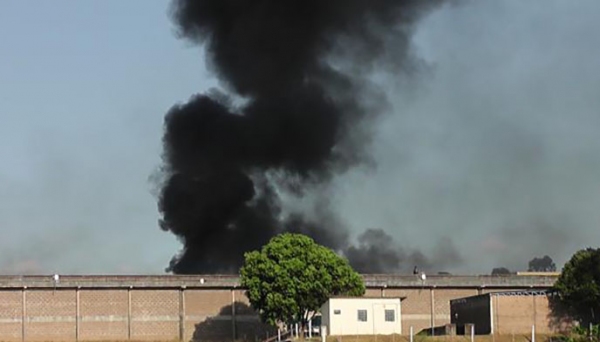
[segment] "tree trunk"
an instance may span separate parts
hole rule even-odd
[[[304,319],[300,321],[299,335],[299,339],[300,341],[304,341],[305,340],[304,327],[307,325],[305,324]]]

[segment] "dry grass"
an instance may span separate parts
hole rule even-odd
[[[357,336],[329,337],[327,338],[327,342],[410,342],[410,336],[398,335],[382,335],[380,336]],[[498,335],[494,336],[490,335],[479,335],[474,338],[475,342],[531,342],[531,335]],[[413,339],[414,342],[471,342],[470,336],[442,336],[438,337],[424,336],[415,336]],[[544,335],[536,335],[536,342],[544,342],[551,341],[552,336]]]
[[[410,342],[409,336],[401,335],[380,335],[376,336],[347,336],[337,337],[329,336],[326,342]],[[531,342],[531,336],[529,335],[480,335],[475,337],[475,342]],[[470,336],[441,336],[437,337],[425,336],[414,336],[413,342],[470,342]],[[113,340],[107,340],[105,341],[93,341],[96,342],[180,342],[172,340],[157,341]],[[551,341],[552,336],[542,335],[536,335],[536,342],[547,342]],[[317,337],[310,339],[305,339],[304,342],[316,342],[322,340]],[[226,339],[222,342],[227,342],[231,340]],[[0,342],[4,341],[0,337]],[[239,342],[248,342],[239,340]]]

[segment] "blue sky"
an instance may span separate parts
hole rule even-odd
[[[160,162],[160,144],[163,116],[170,106],[207,86],[200,49],[177,39],[167,15],[168,1],[70,1],[4,1],[0,3],[0,92],[0,158],[3,162],[0,171],[0,232],[0,264],[10,268],[17,260],[26,261],[31,257],[49,272],[62,270],[78,272],[83,266],[97,272],[109,272],[132,267],[141,272],[160,271],[179,247],[172,237],[158,229],[156,203],[148,178]]]
[[[521,270],[532,257],[550,254],[560,265],[577,249],[600,239],[600,115],[599,21],[600,2],[594,0],[571,2],[552,0],[536,2],[484,0],[440,9],[416,28],[413,53],[423,60],[427,70],[415,80],[403,81],[400,75],[386,75],[383,86],[393,106],[378,124],[371,148],[377,168],[359,168],[335,179],[330,199],[334,210],[353,233],[368,228],[384,228],[409,252],[417,250],[443,261],[446,249],[458,249],[465,259],[449,270],[463,273],[488,272],[498,265]],[[169,107],[216,83],[205,70],[201,49],[176,38],[167,13],[169,0],[41,1],[23,0],[0,2],[0,272],[87,273],[161,273],[181,244],[157,227],[158,214],[150,176],[160,164],[163,116]]]

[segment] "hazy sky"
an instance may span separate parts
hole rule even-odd
[[[167,1],[65,1],[52,1],[1,1],[0,6],[0,40],[1,44],[0,83],[0,157],[3,162],[0,170],[1,210],[0,265],[8,267],[15,262],[33,260],[46,272],[161,272],[179,245],[172,237],[158,228],[156,203],[148,177],[159,164],[163,115],[174,102],[185,100],[194,92],[207,86],[199,49],[190,47],[175,38],[167,14]]]
[[[340,206],[355,227],[370,225],[394,230],[402,245],[422,248],[434,254],[439,236],[450,237],[465,260],[453,268],[462,272],[488,272],[496,265],[522,270],[534,256],[551,255],[559,266],[580,247],[597,246],[600,235],[600,100],[598,93],[600,87],[600,24],[594,17],[600,10],[600,1],[490,1],[468,1],[462,6],[444,8],[422,22],[415,36],[415,53],[426,62],[427,68],[417,85],[409,84],[410,90],[395,88],[389,92],[395,103],[393,116],[382,122],[374,150],[379,166],[376,172],[344,178],[339,182],[342,189]]]
[[[593,0],[570,2],[551,0],[527,2],[515,0],[480,0],[441,9],[422,22],[415,35],[415,53],[426,63],[417,81],[400,82],[402,75],[389,75],[384,85],[395,106],[381,123],[372,148],[378,168],[357,170],[336,180],[336,192],[332,202],[346,223],[356,232],[368,227],[382,228],[393,234],[401,246],[432,252],[441,237],[449,237],[466,260],[452,269],[460,273],[489,272],[493,266],[524,267],[530,258],[550,254],[560,265],[578,248],[596,244],[600,237],[600,60],[600,24],[597,20],[600,2]],[[172,255],[181,247],[177,241],[157,227],[158,214],[150,176],[160,163],[163,116],[170,106],[214,84],[205,70],[201,50],[176,38],[167,14],[167,0],[43,1],[0,1],[0,159],[0,269],[10,273],[25,270],[47,273],[162,273]]]

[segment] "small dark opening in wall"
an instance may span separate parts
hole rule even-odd
[[[334,315],[340,315],[341,314],[341,310],[337,309],[335,310],[334,311]]]

